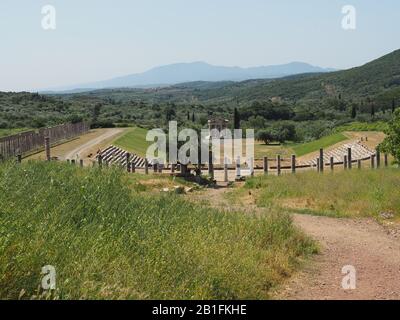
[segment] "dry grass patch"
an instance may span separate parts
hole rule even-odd
[[[340,217],[375,217],[379,219],[382,212],[389,212],[394,214],[394,219],[398,219],[400,215],[400,170],[396,168],[374,170],[352,170],[321,174],[314,172],[303,172],[292,175],[258,177],[248,180],[243,188],[235,191],[237,198],[246,197],[250,189],[257,205],[264,207],[277,207],[294,211]]]

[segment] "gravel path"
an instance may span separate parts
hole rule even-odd
[[[355,299],[359,300],[372,299],[400,299],[400,226],[396,225],[390,227],[385,227],[379,224],[375,220],[363,218],[357,219],[334,218],[306,215],[293,214],[294,224],[318,242],[321,250],[320,254],[308,261],[301,271],[295,275],[280,288],[276,290],[275,295],[276,299],[304,299],[308,300],[325,299],[339,300],[346,299]],[[194,195],[194,201],[204,200],[211,205],[223,209],[238,209],[248,212],[258,212],[265,215],[265,209],[258,208],[251,201],[241,206],[231,206],[224,196],[227,188],[210,189],[198,196]],[[342,274],[342,268],[349,265],[354,266],[356,273],[356,288],[352,290],[343,290],[342,281],[346,274]]]
[[[317,256],[307,265],[303,271],[293,277],[277,294],[277,298],[288,299],[400,299],[400,239],[398,230],[384,227],[371,219],[342,219],[304,215],[294,215],[294,223],[307,234],[319,242],[321,249],[321,254]],[[353,265],[356,271],[356,290],[343,290],[342,285],[342,279],[346,276],[342,272],[342,268],[347,265]]]

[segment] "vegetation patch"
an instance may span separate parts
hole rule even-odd
[[[353,131],[378,131],[382,132],[387,130],[388,128],[388,123],[386,122],[381,121],[378,121],[374,122],[354,122],[344,125],[340,126],[335,129],[336,132]]]
[[[0,299],[26,298],[89,299],[261,299],[268,298],[269,290],[291,274],[303,257],[316,251],[315,244],[296,229],[288,215],[271,212],[264,216],[255,216],[238,212],[223,212],[190,202],[177,195],[149,194],[136,191],[127,174],[118,169],[80,168],[58,163],[28,162],[21,165],[9,163],[0,165]],[[41,291],[41,267],[52,264],[56,270],[56,290],[50,294]]]
[[[356,170],[336,172],[332,174],[320,174],[312,171],[290,175],[261,177],[256,177],[247,181],[244,188],[236,191],[243,194],[254,189],[251,193],[255,198],[256,203],[260,206],[271,208],[278,208],[296,212],[339,217],[375,217],[379,219],[382,213],[389,212],[393,214],[395,218],[400,218],[400,199],[398,191],[400,187],[400,171],[396,168],[373,170]]]

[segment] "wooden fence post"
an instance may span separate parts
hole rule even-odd
[[[344,155],[344,157],[343,166],[345,170],[348,169],[348,162],[347,155]]]
[[[188,165],[181,164],[181,175],[186,176],[188,175]]]
[[[264,157],[263,159],[263,163],[264,175],[268,175],[269,168],[268,161],[268,157]]]
[[[330,168],[332,172],[334,169],[334,157],[332,157],[334,156],[330,157]]]
[[[389,164],[388,159],[388,155],[386,152],[384,155],[384,163],[385,167],[388,167]]]
[[[250,172],[250,176],[253,177],[254,177],[254,160],[251,156],[249,166]]]
[[[214,175],[213,162],[213,153],[210,149],[209,154],[208,171],[208,175],[212,178],[210,179],[214,179]]]
[[[50,145],[50,138],[47,136],[44,141],[45,147],[46,161],[50,161],[51,160]]]
[[[228,176],[228,164],[227,157],[225,157],[224,162],[224,182],[228,182],[229,181]]]
[[[316,161],[317,163],[316,168],[317,166],[317,171],[320,172],[320,158],[317,158]]]
[[[238,181],[241,177],[241,169],[240,160],[240,156],[238,156],[236,162],[236,178]]]
[[[21,154],[18,154],[17,157],[17,163],[21,164],[20,163],[22,162],[22,158]]]
[[[131,172],[134,173],[136,172],[136,165],[134,161],[132,161],[131,164]]]
[[[361,169],[362,167],[362,163],[361,159],[358,159],[357,163],[358,169]]]
[[[371,155],[371,159],[370,157],[371,161],[371,169],[374,169],[375,167],[375,155]]]
[[[176,164],[172,163],[170,169],[171,169],[171,173],[174,174],[175,172],[175,165]]]
[[[74,165],[76,165],[76,160],[74,158],[72,161],[71,159],[71,164]]]
[[[381,154],[379,148],[376,148],[376,167],[379,168],[380,168],[381,164]]]
[[[322,147],[320,150],[319,162],[320,172],[323,172],[324,170],[324,151]]]
[[[127,172],[130,172],[131,171],[130,158],[130,154],[128,151],[125,156],[126,156],[126,166]]]
[[[281,155],[277,155],[277,175],[281,175]]]
[[[99,167],[102,167],[102,161],[103,163],[102,159],[103,161],[102,157],[103,158],[101,154],[99,154],[98,157],[98,161]]]
[[[148,165],[148,160],[146,157],[145,162],[145,174],[148,175],[149,174]]]
[[[352,149],[350,148],[348,148],[348,157],[347,155],[348,159],[348,167],[351,171],[352,167]]]
[[[296,173],[296,155],[293,154],[291,157],[291,169],[292,173]]]
[[[157,173],[158,171],[158,162],[153,161],[153,173]]]

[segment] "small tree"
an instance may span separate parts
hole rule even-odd
[[[386,137],[379,147],[381,151],[389,153],[393,156],[398,164],[400,164],[400,108],[394,112],[392,120],[389,122],[388,129],[384,131],[386,132]]]
[[[257,132],[256,137],[257,140],[262,141],[266,144],[267,144],[271,143],[274,139],[273,133],[270,130],[266,129],[264,130],[259,130],[261,131]]]

